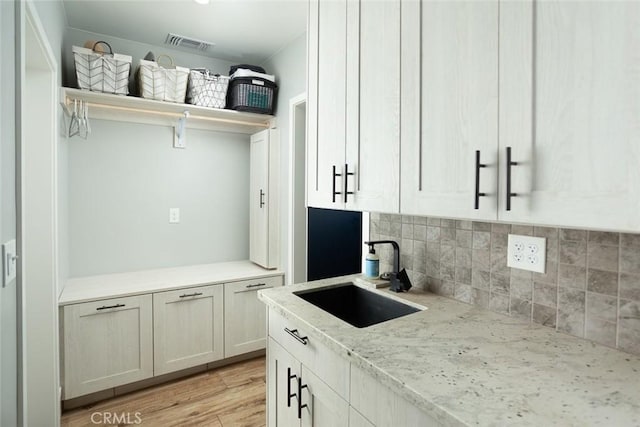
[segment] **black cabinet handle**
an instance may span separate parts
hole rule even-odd
[[[284,328],[285,332],[286,332],[293,337],[302,344],[307,345],[308,341],[308,337],[307,336],[301,337],[297,329],[291,330],[287,328]]]
[[[353,192],[349,192],[348,189],[348,177],[351,176],[355,176],[354,172],[349,172],[348,169],[348,164],[345,164],[345,168],[344,187],[344,200],[345,204],[347,202],[347,198],[349,194],[353,195],[355,193]]]
[[[203,293],[197,292],[196,293],[188,294],[184,294],[179,297],[179,298],[183,298],[199,296],[203,295]]]
[[[516,197],[518,193],[513,193],[511,190],[511,167],[519,164],[517,162],[513,162],[511,155],[511,147],[506,147],[506,158],[507,156],[506,163],[506,210],[509,211],[511,210],[511,197]]]
[[[309,406],[306,404],[302,404],[302,389],[308,388],[308,386],[306,385],[302,385],[302,381],[301,377],[302,376],[298,377],[298,398],[297,396],[298,404],[298,419],[302,419],[302,410],[303,408],[307,408]]]
[[[291,375],[291,367],[287,368],[287,407],[291,407],[291,399],[292,397],[296,397],[296,393],[291,394],[291,381],[292,379],[296,379],[297,377],[295,374]]]
[[[335,203],[336,201],[336,195],[338,195],[343,194],[340,192],[336,192],[336,177],[341,176],[343,175],[336,173],[336,167],[334,164],[332,173],[333,177],[332,194],[332,202]]]
[[[251,288],[264,286],[267,284],[265,283],[260,283],[256,284],[252,284],[246,285],[246,288]]]
[[[259,203],[259,207],[261,208],[265,205],[264,198],[265,194],[263,190],[261,189],[260,188]]]
[[[486,193],[480,191],[480,169],[485,167],[488,165],[480,163],[480,150],[476,150],[475,155],[475,192],[474,209],[479,210],[479,203],[480,197],[486,196]]]
[[[98,311],[109,309],[125,307],[125,304],[115,304],[117,305],[108,306],[104,306],[96,308],[97,312]]]

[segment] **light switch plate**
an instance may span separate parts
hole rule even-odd
[[[507,266],[513,268],[543,273],[545,272],[546,262],[546,238],[508,234],[508,251]]]
[[[2,286],[5,287],[10,283],[16,278],[17,264],[16,239],[9,241],[2,245],[2,255],[3,275],[3,279]]]

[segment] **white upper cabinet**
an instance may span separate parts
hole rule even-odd
[[[499,9],[497,1],[461,1],[453,2],[431,1],[407,1],[402,4],[402,174],[401,211],[405,214],[427,215],[495,220],[497,203],[498,105],[498,51]],[[478,193],[484,193],[475,209],[476,178],[479,186]],[[480,167],[476,169],[476,151],[480,152]]]
[[[309,6],[308,87],[307,206],[336,209],[363,210],[399,213],[400,92],[400,0],[376,1],[321,1],[311,0]]]
[[[307,135],[307,205],[314,207],[339,209],[344,208],[343,195],[334,193],[340,192],[344,184],[342,177],[334,174],[340,174],[345,165],[346,117],[346,56],[347,0],[326,1],[312,0],[309,2],[308,59],[308,73],[307,110],[308,114]]]
[[[511,211],[506,211],[506,183],[500,186],[499,218],[503,220],[635,231],[640,230],[640,97],[640,2],[620,2],[520,1],[502,3],[500,17],[500,157],[506,155],[506,147],[512,147],[512,158],[518,164],[511,167],[512,185]]]

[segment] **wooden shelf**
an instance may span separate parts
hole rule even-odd
[[[60,102],[68,107],[73,106],[73,100],[82,100],[89,103],[89,118],[168,126],[175,126],[179,118],[183,117],[185,111],[190,112],[186,127],[191,128],[247,134],[252,134],[269,127],[273,116],[269,115],[240,112],[231,110],[202,107],[189,104],[183,104],[151,100],[137,97],[106,94],[84,90],[62,87],[60,97]]]

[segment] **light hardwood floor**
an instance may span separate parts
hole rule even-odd
[[[129,413],[128,423],[134,426],[139,418],[138,425],[150,427],[191,426],[223,427],[236,426],[265,426],[266,420],[265,357],[261,357],[219,368],[189,377],[117,397],[84,407],[64,412],[61,423],[62,427],[72,427],[104,425],[127,425],[127,420],[123,423],[101,423],[106,414],[116,414],[120,417]]]

